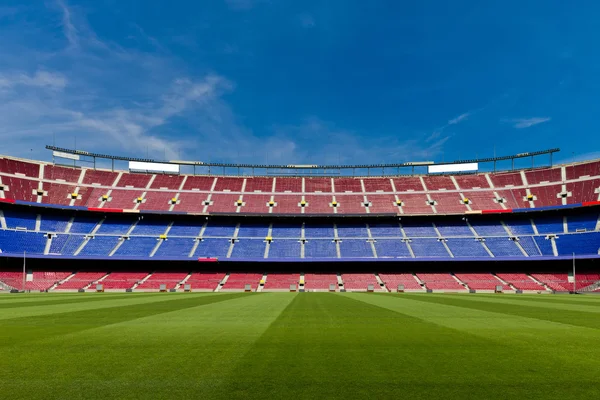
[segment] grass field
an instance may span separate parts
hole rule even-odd
[[[107,294],[0,295],[0,391],[2,398],[130,398],[374,398],[567,399],[600,399],[600,297],[549,295],[491,295],[275,293]]]

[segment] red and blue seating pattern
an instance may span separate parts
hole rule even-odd
[[[284,222],[274,217],[236,220],[217,218],[145,215],[124,214],[120,215],[83,212],[67,213],[41,207],[27,208],[4,204],[0,209],[0,250],[4,256],[21,257],[24,253],[31,257],[98,259],[180,260],[211,259],[238,261],[329,261],[338,259],[357,261],[408,261],[416,259],[445,261],[480,260],[571,259],[574,255],[580,258],[600,258],[600,211],[594,207],[559,214],[546,212],[497,216],[441,217],[405,217],[400,220],[380,217],[375,221],[358,221],[354,218],[331,221],[310,219]]]

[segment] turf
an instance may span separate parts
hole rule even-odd
[[[105,294],[0,295],[0,389],[3,398],[126,398],[130,399],[153,398],[392,398],[498,399],[515,398],[544,399],[600,399],[600,296],[478,295],[329,293],[231,293]]]

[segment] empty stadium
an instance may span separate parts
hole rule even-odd
[[[598,312],[600,285],[600,160],[553,166],[549,158],[557,149],[508,157],[466,161],[493,168],[488,172],[426,174],[429,165],[295,167],[291,166],[178,164],[52,148],[54,163],[6,157],[0,157],[0,317],[3,348],[1,386],[8,396],[68,398],[204,398],[296,397],[363,398],[411,393],[412,398],[592,398],[598,395],[596,359],[588,358],[598,344]],[[541,167],[512,169],[515,161],[543,158]],[[434,164],[460,169],[466,162]],[[337,175],[311,175],[319,170],[333,170]],[[508,162],[509,171],[495,170],[499,162]],[[179,173],[154,170],[175,167]],[[111,168],[95,168],[102,161]],[[151,171],[136,168],[140,162]]]
[[[462,292],[492,291],[514,292],[597,291],[599,244],[600,161],[592,161],[575,164],[470,174],[415,175],[415,164],[387,166],[352,166],[352,170],[408,171],[408,175],[374,176],[305,176],[306,170],[296,169],[296,176],[263,176],[149,173],[134,169],[139,161],[104,155],[52,148],[55,155],[97,162],[98,158],[111,161],[111,170],[2,158],[1,183],[2,258],[4,263],[3,290],[24,290],[20,265],[24,256],[32,269],[25,279],[25,290],[49,291],[82,290],[120,290],[151,291],[168,290],[230,291],[247,289],[251,291],[373,291]],[[513,165],[517,159],[552,156],[552,151],[474,161],[490,165],[506,159]],[[229,165],[230,170],[279,170],[285,166]],[[185,164],[164,164],[145,159],[148,168],[184,168]],[[128,171],[114,169],[114,160],[131,163]],[[333,169],[348,170],[344,166],[315,166],[308,171]],[[208,169],[220,166],[196,163],[193,167]],[[579,262],[579,274],[573,275],[574,262]],[[109,259],[115,270],[102,266]],[[440,165],[459,167],[467,162]]]

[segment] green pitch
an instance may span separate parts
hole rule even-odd
[[[381,294],[278,293],[106,294],[0,295],[0,397],[5,398],[116,399],[229,398],[302,398],[503,399],[512,398],[543,399],[600,399],[600,296]]]

